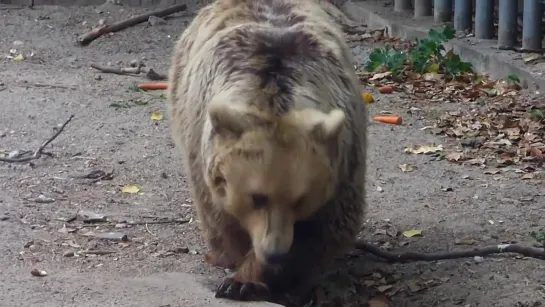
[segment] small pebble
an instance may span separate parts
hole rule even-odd
[[[68,250],[63,253],[63,257],[73,257],[75,255],[74,251],[70,250]]]
[[[0,221],[5,221],[9,219],[10,217],[6,215],[0,215]]]
[[[474,260],[476,263],[480,263],[484,261],[484,258],[479,256],[475,256],[474,259]]]
[[[34,202],[39,203],[46,204],[55,202],[55,199],[47,197],[42,194],[40,194],[34,201]]]

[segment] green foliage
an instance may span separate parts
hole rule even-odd
[[[545,119],[545,112],[539,109],[533,109],[529,111],[528,111],[530,118],[535,121],[540,121]]]
[[[369,57],[369,60],[366,65],[365,68],[366,71],[373,72],[383,69],[387,71],[391,71],[394,78],[400,75],[402,70],[403,66],[407,61],[406,54],[398,51],[388,45],[384,48],[377,48],[372,51]]]
[[[382,48],[377,48],[373,50],[365,67],[365,71],[372,72],[382,70],[391,71],[394,78],[399,78],[404,69],[405,65],[411,66],[414,71],[420,73],[431,72],[440,72],[444,73],[446,77],[450,79],[472,71],[472,67],[471,63],[462,61],[458,55],[451,51],[446,52],[443,43],[455,37],[455,31],[450,25],[446,25],[442,32],[431,28],[427,37],[421,40],[416,39],[416,45],[410,51],[408,55],[402,52],[396,50],[389,46]]]
[[[537,242],[545,245],[545,232],[541,231],[540,232],[532,231],[530,234]]]

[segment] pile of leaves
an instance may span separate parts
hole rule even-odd
[[[358,71],[361,81],[370,85],[380,87],[387,85],[393,87],[395,91],[410,93],[412,98],[417,100],[458,102],[459,101],[470,102],[482,97],[490,97],[516,95],[521,88],[520,81],[517,76],[509,76],[502,80],[497,81],[491,80],[486,76],[480,76],[473,73],[471,63],[465,62],[455,53],[453,49],[445,50],[444,43],[454,38],[455,32],[448,24],[441,32],[431,28],[426,39],[402,43],[396,41],[383,47],[374,49],[371,53],[368,61],[364,67]]]
[[[509,97],[509,99],[490,99],[483,101],[481,105],[477,104],[471,110],[464,112],[457,111],[444,113],[431,129],[434,133],[460,139],[463,148],[462,152],[457,152],[446,155],[446,159],[452,162],[465,163],[482,166],[492,166],[498,168],[519,164],[523,162],[533,162],[539,166],[545,161],[545,103],[522,97]],[[522,179],[534,179],[533,175],[528,174],[535,172],[535,167],[527,167],[518,172],[525,173]]]

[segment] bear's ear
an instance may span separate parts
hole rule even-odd
[[[340,134],[342,130],[345,123],[345,113],[340,109],[334,109],[328,113],[317,112],[313,114],[312,118],[309,118],[309,122],[310,126],[308,131],[311,137],[320,142],[327,142],[337,138]]]
[[[209,106],[208,113],[212,126],[214,132],[220,135],[224,135],[229,134],[239,136],[247,130],[259,125],[267,123],[267,120],[254,114],[244,106],[233,104],[217,103],[213,103]]]

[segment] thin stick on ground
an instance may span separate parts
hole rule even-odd
[[[162,74],[158,73],[151,68],[148,70],[142,66],[134,67],[124,67],[120,68],[114,67],[106,67],[96,64],[90,64],[90,68],[91,67],[103,73],[109,73],[113,74],[133,76],[137,76],[142,73],[145,73],[145,77],[150,80],[155,81],[162,81],[167,79],[167,76]]]
[[[93,41],[105,34],[110,33],[117,32],[144,22],[148,20],[150,16],[163,17],[188,9],[186,4],[182,4],[180,5],[175,5],[165,9],[156,10],[148,13],[143,14],[109,25],[103,25],[96,28],[82,35],[78,39],[78,43],[82,46],[87,46]]]
[[[73,119],[74,115],[71,115],[63,124],[52,137],[51,137],[43,143],[34,151],[32,155],[26,157],[24,154],[13,157],[0,157],[0,162],[17,163],[22,162],[26,162],[37,159],[41,158],[42,154],[46,154],[42,151],[44,151],[45,147],[58,137],[63,131],[69,122]]]
[[[522,255],[522,256],[545,260],[545,248],[536,248],[528,246],[524,246],[517,244],[504,244],[488,246],[474,249],[457,251],[438,253],[403,252],[392,252],[386,251],[370,243],[360,240],[356,240],[356,249],[364,251],[392,262],[426,261],[432,261],[465,258],[479,256],[483,257],[495,254],[514,253]]]
[[[126,222],[121,224],[123,224],[133,226],[142,225],[163,224],[182,224],[189,223],[191,219],[183,219],[181,220],[173,220],[151,221],[146,221]],[[91,224],[87,224],[80,227],[91,227],[104,226],[108,226],[112,227],[116,225],[115,223],[95,223]]]
[[[142,72],[142,67],[129,67],[125,68],[109,67],[104,67],[97,64],[92,64],[89,66],[103,73],[108,73],[122,75],[132,75],[136,76]]]

